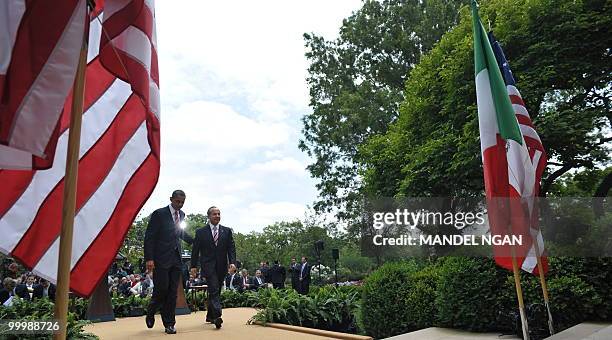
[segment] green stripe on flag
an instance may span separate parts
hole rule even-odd
[[[522,135],[511,103],[500,71],[491,46],[479,17],[476,1],[472,1],[471,7],[472,11],[474,42],[474,49],[475,71],[476,75],[483,71],[488,71],[491,91],[496,113],[498,129],[502,138],[506,140],[511,139],[522,145],[523,141]]]

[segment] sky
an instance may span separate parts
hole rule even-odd
[[[275,222],[304,219],[307,208],[317,197],[316,184],[305,168],[311,161],[297,147],[301,134],[301,117],[311,112],[306,81],[308,62],[305,57],[303,33],[311,32],[329,39],[336,38],[343,19],[362,6],[360,0],[312,0],[304,1],[263,0],[253,1],[156,1],[157,44],[160,74],[161,111],[161,171],[157,187],[143,208],[139,217],[148,215],[155,209],[168,204],[171,191],[182,188],[186,193],[185,213],[204,213],[213,204],[221,209],[221,223],[239,232],[261,231],[264,227]]]

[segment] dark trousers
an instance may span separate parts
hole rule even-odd
[[[205,275],[207,286],[208,300],[206,320],[214,321],[217,318],[222,316],[222,312],[220,300],[220,290],[224,280],[224,276],[220,275],[215,271],[211,271]]]
[[[154,315],[159,309],[161,316],[164,327],[175,326],[175,313],[178,285],[181,274],[181,268],[177,266],[174,266],[169,268],[163,268],[155,267],[153,274],[153,282],[154,284],[152,298],[147,310],[147,315]]]
[[[305,280],[299,281],[300,283],[300,288],[299,293],[305,295],[307,295],[309,291],[309,288],[310,282]]]

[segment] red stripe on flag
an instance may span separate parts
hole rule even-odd
[[[139,62],[133,59],[131,56],[120,50],[111,50],[110,47],[105,49],[100,52],[101,61],[103,65],[118,78],[130,83],[132,90],[143,99],[145,103],[149,103],[149,75],[145,67]],[[121,62],[117,57],[118,54]]]
[[[27,188],[31,181],[35,172],[36,171],[7,170],[0,170],[0,183],[3,183],[2,193],[0,196],[0,218],[5,214],[18,199],[22,195],[23,191]]]
[[[33,84],[62,35],[79,1],[75,0],[67,0],[65,1],[33,1],[28,3],[17,33],[11,57],[11,62],[7,71],[5,85],[10,92],[7,96],[8,101],[0,113],[0,142],[7,144],[16,118],[17,110]]]
[[[511,103],[513,104],[522,105],[520,106],[525,106],[525,104],[521,97],[517,95],[509,95]]]
[[[145,114],[140,100],[132,94],[113,122],[98,141],[79,161],[79,171],[77,184],[76,213],[82,207],[102,183],[113,166],[122,149],[145,119]],[[13,251],[14,256],[21,259],[26,265],[34,267],[49,247],[59,235],[61,226],[62,198],[65,180],[63,178],[48,195],[42,204],[33,222]]]
[[[534,129],[535,131],[535,128],[532,123],[531,119],[527,116],[520,114],[515,114],[516,117],[519,123],[520,124],[528,126]]]
[[[151,153],[132,177],[124,189],[122,194],[111,217],[106,225],[76,264],[71,273],[70,281],[72,290],[82,296],[90,296],[97,284],[105,275],[136,216],[152,192],[159,175],[159,161]]]
[[[106,33],[101,35],[100,44],[101,48],[105,47],[109,42],[111,40],[120,34],[131,25],[138,16],[144,6],[144,0],[133,0],[109,17],[105,17],[103,24],[103,27]]]

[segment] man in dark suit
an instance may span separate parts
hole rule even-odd
[[[40,278],[40,283],[34,286],[34,290],[33,297],[35,299],[37,299],[45,297],[49,298],[51,301],[55,301],[55,295],[56,287],[48,281],[44,279]]]
[[[305,295],[307,295],[309,291],[310,282],[311,280],[310,276],[311,268],[307,261],[307,257],[302,257],[302,266],[301,264],[299,275],[300,289],[299,293]]]
[[[291,280],[292,288],[298,292],[300,292],[299,283],[299,275],[301,267],[301,265],[296,262],[296,258],[291,258],[291,263],[289,269],[290,274],[291,272]]]
[[[241,277],[237,272],[236,270],[230,270],[227,274],[225,278],[225,288],[231,290],[238,291],[242,291],[243,288],[242,283]]]
[[[256,270],[256,275],[253,279],[253,285],[255,286],[252,288],[256,290],[266,286],[266,283],[261,271],[260,269]]]
[[[26,277],[26,282],[18,285],[15,288],[15,294],[21,298],[29,301],[33,300],[34,296],[34,288],[36,284],[35,282],[36,280],[36,276],[32,273],[28,273]]]
[[[236,251],[232,231],[230,228],[220,225],[220,210],[214,206],[208,209],[207,213],[209,222],[208,225],[197,230],[193,247],[191,261],[191,269],[192,273],[197,273],[197,265],[200,264],[202,276],[207,280],[208,302],[206,321],[214,323],[217,329],[221,328],[222,320],[222,315],[220,299],[220,290],[229,267],[229,271],[236,272]]]
[[[193,243],[193,238],[180,227],[185,215],[181,210],[184,204],[186,196],[182,190],[175,190],[170,198],[171,205],[155,210],[151,215],[145,235],[144,248],[144,256],[148,273],[153,273],[153,291],[152,298],[147,310],[146,323],[148,328],[152,328],[155,320],[154,316],[159,308],[166,334],[175,334],[175,313],[177,293],[177,289],[181,274],[181,247],[181,239],[188,243]]]
[[[274,264],[270,270],[270,275],[271,281],[273,285],[273,288],[278,289],[283,289],[284,287],[284,283],[286,276],[286,270],[283,265],[282,267],[277,259],[276,261],[275,259]]]

